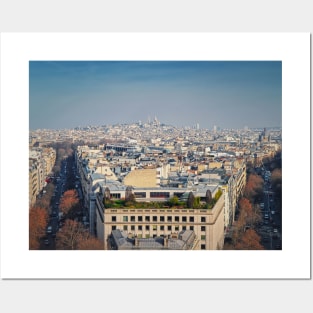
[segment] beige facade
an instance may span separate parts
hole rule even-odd
[[[153,169],[140,169],[131,171],[125,178],[124,181],[124,185],[132,186],[135,187],[157,187],[159,181],[157,175],[157,169],[155,168]]]
[[[42,153],[43,164],[44,164],[43,170],[44,172],[44,176],[48,176],[51,172],[56,160],[56,151],[52,148],[43,148]]]
[[[38,180],[37,175],[38,175],[36,166],[30,161],[29,170],[29,207],[30,207],[35,204],[36,199],[37,194],[38,196],[39,191],[38,184]]]
[[[50,174],[55,163],[56,157],[56,151],[52,148],[34,148],[29,151],[29,206],[31,207],[35,202],[37,196],[44,187],[46,183],[45,182],[46,177]]]
[[[97,227],[97,232],[98,238],[104,240],[104,248],[107,249],[107,241],[113,229],[119,229],[125,231],[131,236],[136,236],[139,238],[151,238],[159,236],[174,236],[183,230],[190,230],[194,231],[199,241],[198,249],[207,250],[213,250],[222,249],[224,240],[224,196],[222,195],[212,210],[201,209],[149,208],[114,208],[104,209],[103,202],[103,196],[98,193],[96,203]]]
[[[209,162],[208,164],[208,168],[211,169],[217,168],[221,168],[223,164],[222,162],[218,162],[212,161],[214,162]]]

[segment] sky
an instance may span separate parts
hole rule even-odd
[[[76,127],[97,126],[140,122],[144,123],[155,117],[162,123],[179,127],[199,124],[200,128],[211,129],[215,125],[223,129],[242,129],[246,126],[250,128],[282,127],[282,63],[278,61],[29,61],[29,126],[31,130],[42,129],[70,129]]]

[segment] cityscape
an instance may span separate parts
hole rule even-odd
[[[30,61],[29,199],[29,250],[282,250],[282,193],[281,62],[234,62],[182,61],[67,62]]]

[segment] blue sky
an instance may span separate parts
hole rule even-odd
[[[282,121],[282,63],[277,61],[113,61],[30,61],[29,65],[29,118],[31,130],[40,128],[63,129],[91,125],[95,126],[120,123],[145,122],[156,115],[160,122],[177,126],[192,126],[199,122],[201,128],[211,129],[215,124],[221,128],[266,127],[281,127]]]

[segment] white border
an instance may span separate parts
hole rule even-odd
[[[266,279],[271,278],[306,279],[310,277],[310,178],[305,169],[310,165],[310,35],[305,33],[136,33],[3,33],[1,37],[1,278],[84,278],[97,279],[101,278],[174,279]],[[137,252],[109,251],[28,251],[28,244],[28,87],[28,60],[282,60],[283,64],[283,220],[283,251],[183,251],[179,252],[165,251]]]

